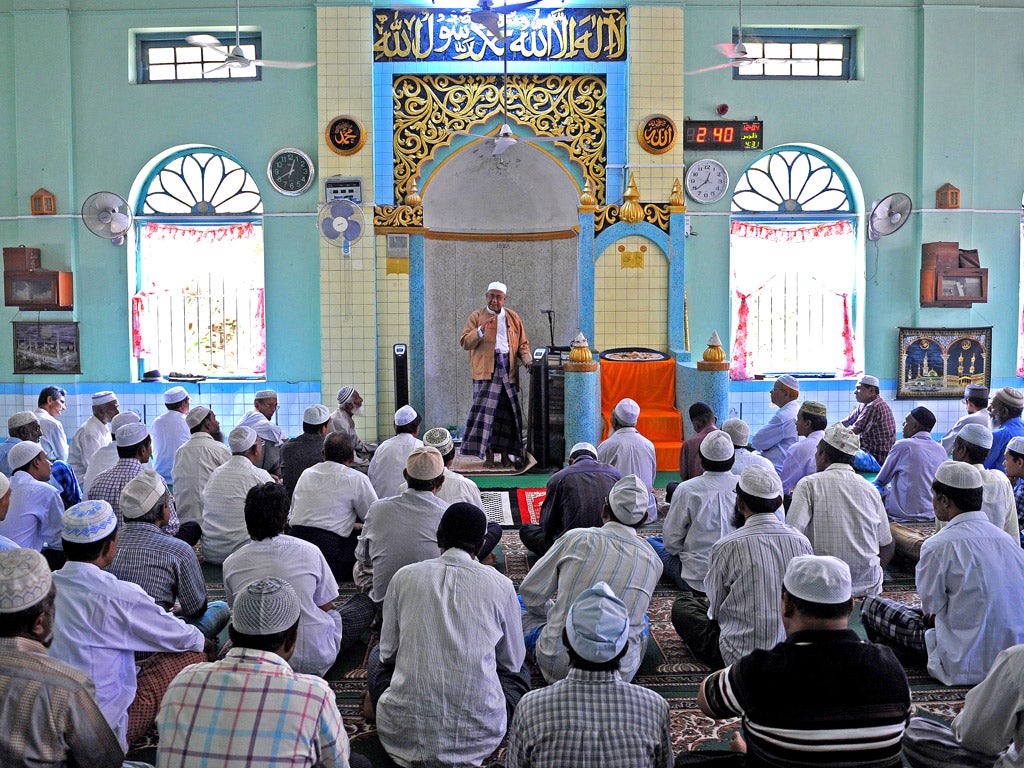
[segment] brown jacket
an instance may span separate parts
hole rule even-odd
[[[474,380],[490,380],[493,373],[497,323],[492,324],[481,339],[477,331],[491,316],[485,307],[473,312],[469,318],[460,339],[461,346],[470,352],[471,375]],[[505,313],[510,354],[509,373],[510,380],[514,385],[518,385],[518,366],[514,360],[517,356],[528,369],[532,364],[532,351],[521,320],[518,314],[506,307]]]

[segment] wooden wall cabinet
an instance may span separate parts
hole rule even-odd
[[[988,269],[979,267],[979,257],[977,251],[960,249],[957,242],[934,242],[922,244],[922,262],[920,288],[920,307],[969,307],[975,303],[984,303],[988,301]]]
[[[4,278],[5,306],[17,306],[23,310],[72,310],[74,306],[73,301],[73,276],[71,272],[39,270],[29,271],[5,271]]]

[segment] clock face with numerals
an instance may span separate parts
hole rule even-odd
[[[694,162],[686,171],[685,185],[688,196],[695,202],[705,204],[717,202],[724,198],[728,190],[729,180],[728,172],[720,162],[712,159],[705,159]]]
[[[302,151],[294,148],[284,148],[274,153],[269,161],[267,169],[268,178],[276,190],[282,194],[290,196],[296,196],[305,192],[312,186],[315,176],[313,163],[309,155]]]

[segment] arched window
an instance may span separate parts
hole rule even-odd
[[[757,374],[795,373],[828,376],[853,376],[863,365],[862,325],[857,303],[863,292],[863,250],[857,236],[857,216],[860,205],[859,190],[842,161],[820,147],[785,145],[765,152],[746,169],[734,188],[730,234],[732,362],[732,379],[748,379]]]
[[[134,294],[131,301],[133,355],[137,358],[139,374],[147,370],[221,378],[264,377],[266,372],[262,199],[254,179],[236,159],[213,147],[177,148],[156,159],[137,181],[134,274]]]

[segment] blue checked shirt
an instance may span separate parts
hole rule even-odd
[[[507,768],[602,768],[606,766],[620,766],[632,768],[666,768],[673,764],[668,703],[665,699],[651,690],[622,681],[617,672],[587,671],[571,668],[566,678],[550,686],[527,693],[517,706],[510,731],[507,752]]]

